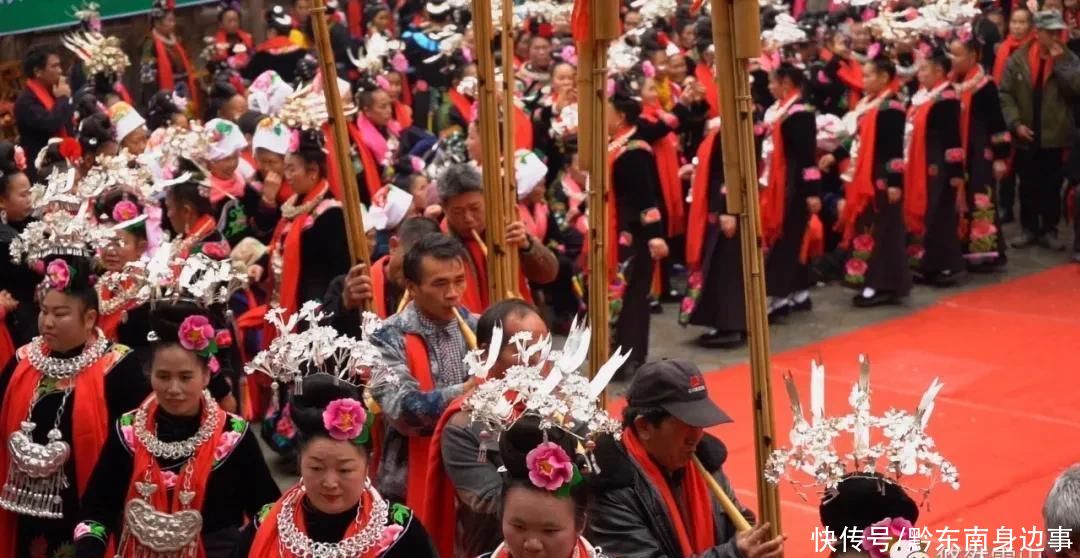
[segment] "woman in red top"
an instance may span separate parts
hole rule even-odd
[[[214,36],[215,53],[214,60],[224,62],[233,69],[239,71],[246,66],[254,49],[254,42],[251,34],[240,28],[240,2],[234,0],[224,3],[219,11],[218,18],[219,27]]]
[[[142,87],[141,100],[144,107],[157,91],[172,90],[193,101],[189,106],[189,114],[198,114],[198,92],[195,69],[186,52],[182,40],[176,33],[175,0],[155,0],[150,15],[152,31],[144,41],[141,51],[141,61],[140,80]]]

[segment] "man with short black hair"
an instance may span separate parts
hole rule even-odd
[[[490,303],[489,299],[486,255],[482,239],[486,228],[485,203],[481,174],[475,166],[466,163],[449,167],[438,180],[439,199],[446,213],[446,228],[451,235],[457,237],[466,248],[467,289],[463,296],[462,305],[477,313],[484,311]],[[517,219],[506,225],[505,240],[508,247],[517,248],[520,256],[520,275],[517,288],[521,297],[528,301],[532,301],[529,283],[546,284],[555,280],[558,274],[558,261],[552,251],[543,245],[542,241],[529,234],[524,224]]]
[[[23,72],[27,78],[26,87],[16,100],[14,107],[14,115],[22,146],[28,161],[35,161],[38,153],[48,142],[51,137],[70,137],[74,107],[71,101],[71,89],[64,76],[58,51],[53,46],[39,45],[27,50],[23,63]],[[36,170],[31,165],[26,172],[36,174]]]
[[[372,342],[380,350],[383,362],[395,381],[381,382],[371,387],[371,394],[382,410],[382,416],[388,427],[376,478],[377,489],[390,501],[405,501],[414,510],[423,509],[428,453],[432,433],[439,419],[452,401],[477,384],[476,378],[468,378],[463,359],[468,349],[465,328],[475,329],[476,319],[460,306],[466,280],[464,249],[456,239],[436,233],[422,236],[403,257],[403,278],[411,301],[402,311],[386,320],[381,328],[372,335]],[[461,313],[464,323],[458,323],[456,312]]]
[[[752,514],[739,503],[721,467],[728,453],[722,442],[704,434],[704,428],[730,422],[730,418],[710,400],[704,377],[694,364],[680,360],[663,360],[639,366],[628,390],[622,437],[611,450],[599,448],[599,458],[607,479],[617,479],[600,491],[590,518],[587,539],[608,553],[626,558],[683,557],[706,558],[780,558],[783,554],[783,537],[768,539],[768,524],[763,524],[739,534],[708,487],[706,478],[693,462],[698,459],[724,490],[728,497],[752,523]]]

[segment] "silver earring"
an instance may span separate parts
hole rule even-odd
[[[0,210],[0,223],[7,224],[8,222],[7,214],[6,210]]]

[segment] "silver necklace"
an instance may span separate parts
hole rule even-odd
[[[372,497],[372,507],[364,527],[355,535],[336,543],[324,543],[314,541],[298,528],[294,520],[296,502],[303,495],[303,490],[295,490],[284,499],[278,515],[279,544],[289,553],[300,558],[353,558],[362,555],[379,543],[383,530],[386,525],[389,506],[376,490],[371,487],[368,481],[367,491]],[[358,511],[356,521],[360,521],[361,507]]]
[[[137,409],[134,419],[134,428],[135,434],[140,443],[156,458],[171,460],[191,457],[199,447],[213,436],[218,426],[218,406],[208,391],[203,390],[203,404],[207,412],[207,416],[193,436],[184,440],[173,442],[164,442],[157,438],[147,427],[149,403],[153,400],[149,399]]]
[[[103,356],[109,347],[109,343],[104,334],[96,328],[96,339],[85,347],[78,356],[71,358],[60,358],[46,355],[44,350],[45,342],[41,336],[35,337],[30,344],[28,358],[33,367],[47,377],[53,379],[69,379]]]

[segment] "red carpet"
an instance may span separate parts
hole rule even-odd
[[[1023,529],[1042,528],[1041,507],[1053,480],[1067,466],[1080,460],[1080,416],[1080,378],[1076,345],[1080,337],[1080,273],[1072,266],[1052,269],[1034,275],[942,299],[931,308],[773,356],[773,400],[779,443],[786,446],[792,419],[780,374],[790,369],[796,379],[804,407],[809,405],[809,360],[822,358],[826,366],[826,413],[832,415],[850,412],[846,399],[857,374],[857,354],[866,353],[871,361],[872,411],[879,415],[891,407],[913,410],[934,376],[944,383],[928,428],[941,453],[957,466],[961,478],[958,492],[941,485],[931,493],[929,508],[923,507],[918,525],[930,528],[936,546],[938,528],[958,529],[957,542],[964,549],[964,530],[977,527],[988,530],[987,546],[992,550],[999,527],[1013,528],[1019,552]],[[725,468],[742,502],[756,511],[754,464],[748,364],[706,374],[710,394],[737,422],[712,429],[728,445],[730,456]],[[783,522],[788,557],[818,556],[811,537],[818,522],[819,494],[809,491],[804,502],[789,485],[782,487]]]

